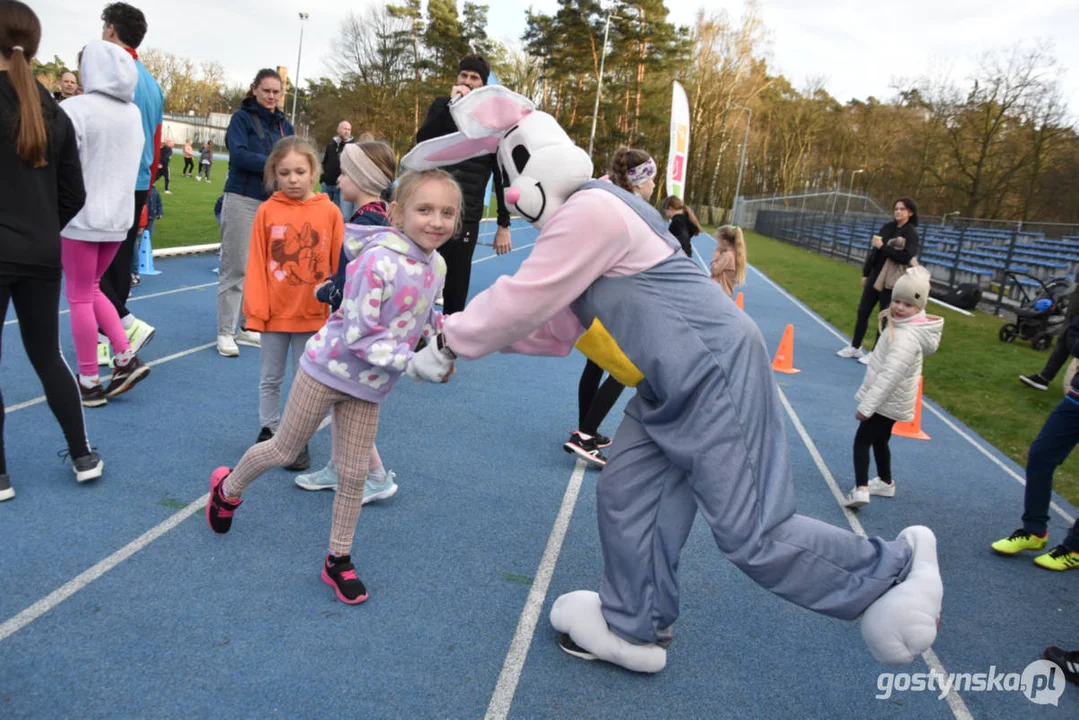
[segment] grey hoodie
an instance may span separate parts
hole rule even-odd
[[[60,107],[71,119],[75,131],[86,191],[86,201],[81,211],[60,231],[64,238],[93,242],[119,242],[124,240],[134,220],[134,193],[145,139],[139,110],[133,103],[138,74],[134,61],[121,47],[105,41],[97,40],[85,45],[79,72],[86,92],[67,101]]]

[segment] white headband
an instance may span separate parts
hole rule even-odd
[[[23,47],[18,45],[16,45],[11,48],[12,53],[13,52],[17,51],[25,53],[25,51]]]
[[[650,157],[646,162],[629,169],[627,174],[629,182],[633,186],[638,186],[653,178],[657,173],[657,167],[653,159]]]

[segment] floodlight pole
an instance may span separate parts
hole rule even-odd
[[[606,18],[604,36],[596,95],[592,121],[588,152],[590,159],[593,151],[593,146],[602,87],[605,58],[607,50],[610,22],[613,11],[613,9],[607,13]]]
[[[864,169],[858,169],[852,173],[851,177],[850,186],[846,203],[846,207],[844,213],[845,216],[849,211],[850,197],[853,191],[853,185],[855,176],[859,173],[864,172]]]
[[[732,208],[732,224],[737,225],[740,213],[738,212],[741,208],[738,201],[742,179],[751,121],[752,115],[752,111],[750,108],[738,105],[734,105],[735,108],[745,110],[748,114],[742,147],[740,157],[739,169],[737,177],[736,188],[734,198],[734,208]]]
[[[309,17],[309,14],[305,12],[300,12],[299,17],[301,21],[301,26],[297,64],[296,69],[296,76],[294,82],[294,98],[291,116],[291,123],[295,127],[297,105],[299,90],[300,66],[302,55],[302,46],[304,23]]]

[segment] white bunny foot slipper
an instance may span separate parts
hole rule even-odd
[[[592,591],[575,591],[561,596],[554,602],[550,616],[551,624],[556,630],[569,635],[573,642],[588,653],[573,652],[563,647],[570,654],[587,659],[597,658],[636,672],[654,673],[664,669],[666,661],[666,650],[656,644],[636,645],[612,633],[602,615],[599,594]]]
[[[943,590],[937,559],[936,540],[932,531],[925,526],[912,526],[901,531],[897,538],[905,541],[913,548],[913,565],[906,579],[886,592],[866,609],[861,620],[862,635],[871,653],[878,661],[888,664],[907,664],[932,647],[936,636],[941,613]]]

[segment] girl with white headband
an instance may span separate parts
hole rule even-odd
[[[611,439],[599,433],[599,427],[622,393],[625,386],[611,375],[601,384],[604,370],[597,364],[588,359],[579,382],[579,425],[563,447],[566,452],[575,454],[596,467],[604,467],[607,461],[602,451],[612,443]],[[648,203],[655,188],[656,164],[652,157],[642,150],[622,146],[616,150],[608,174],[608,179],[623,189],[638,195]]]

